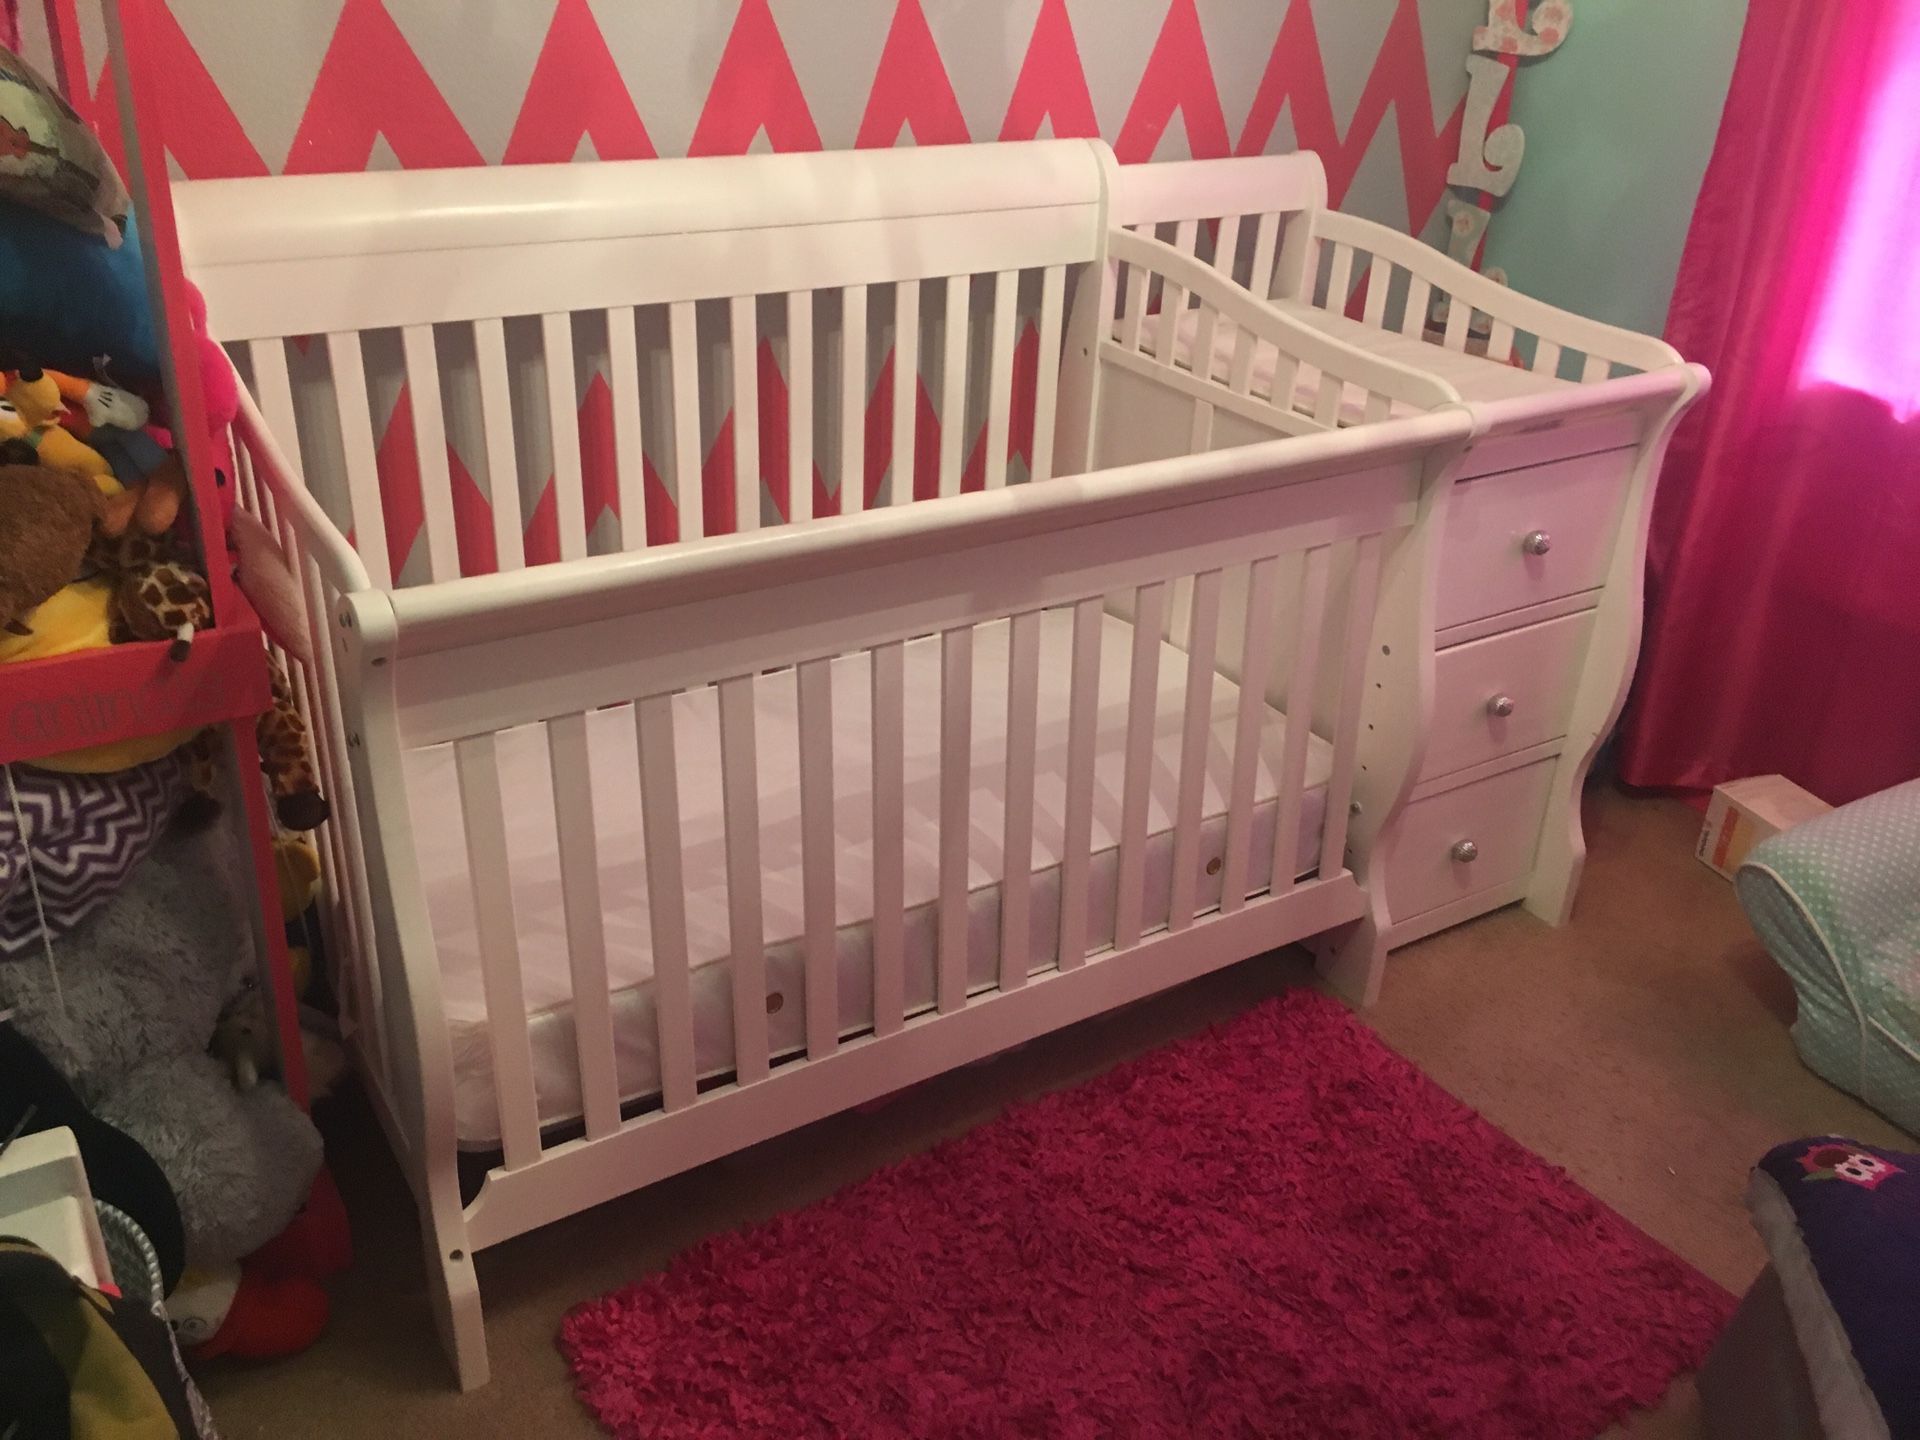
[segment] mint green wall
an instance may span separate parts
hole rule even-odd
[[[1504,267],[1514,288],[1585,315],[1656,334],[1662,330],[1692,210],[1713,145],[1746,13],[1746,0],[1576,0],[1570,34],[1557,52],[1524,64],[1516,84],[1512,118],[1527,134],[1522,172],[1491,223],[1485,265]]]

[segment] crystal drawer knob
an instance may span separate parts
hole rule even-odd
[[[1463,864],[1470,864],[1478,858],[1479,851],[1476,843],[1470,839],[1464,839],[1455,843],[1451,848],[1451,857],[1455,862]]]
[[[1532,556],[1544,556],[1549,553],[1552,543],[1550,534],[1542,530],[1537,530],[1527,534],[1522,541],[1522,548],[1525,553]]]
[[[1513,715],[1516,707],[1514,699],[1507,694],[1496,694],[1487,701],[1486,710],[1491,717],[1504,719]]]

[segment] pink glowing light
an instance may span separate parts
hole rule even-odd
[[[1876,97],[1870,109],[1844,225],[1804,369],[1807,381],[1841,384],[1885,399],[1901,421],[1920,413],[1920,99],[1920,0],[1902,0]]]

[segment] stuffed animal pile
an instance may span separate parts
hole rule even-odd
[[[312,1343],[327,1315],[324,1282],[351,1254],[342,1208],[322,1163],[319,1133],[271,1075],[272,1012],[258,982],[247,856],[228,826],[211,825],[216,732],[187,729],[0,765],[0,1135],[64,1124],[76,1132],[97,1193],[132,1216],[158,1248],[177,1332],[203,1354],[280,1355]],[[19,57],[0,49],[0,133],[25,136],[17,165],[0,149],[0,667],[111,645],[157,642],[177,661],[191,658],[195,635],[215,623],[207,565],[234,566],[272,591],[260,613],[285,616],[286,564],[266,530],[233,513],[228,488],[211,534],[239,537],[199,556],[192,492],[174,440],[150,403],[160,394],[142,286],[86,285],[64,310],[15,276],[139,271],[123,190],[87,128]],[[319,867],[303,833],[328,820],[308,737],[285,673],[268,650],[273,706],[256,727],[262,768],[278,823],[290,905],[307,908]],[[211,450],[223,484],[234,469],[227,431],[238,409],[237,378],[196,313]],[[324,1077],[339,1073],[338,1051],[322,1044],[312,1055]],[[274,633],[287,653],[304,654],[299,635]]]
[[[213,620],[210,589],[178,533],[188,490],[180,461],[152,426],[148,403],[129,390],[24,364],[5,378],[0,403],[0,458],[6,483],[0,485],[0,632],[0,663],[63,653],[103,643],[167,641],[176,660],[186,658],[194,635]],[[258,721],[257,738],[263,768],[283,824],[298,831],[321,824],[329,812],[319,789],[307,732],[283,669],[270,655],[272,706]],[[230,366],[211,344],[223,384],[218,394],[235,396]],[[98,768],[97,756],[75,759],[76,768]],[[217,418],[222,436],[233,411]],[[41,763],[63,768],[59,757]]]

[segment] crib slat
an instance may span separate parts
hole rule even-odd
[[[725,834],[736,1077],[742,1086],[765,1078],[769,1068],[766,1007],[765,940],[762,913],[759,806],[753,675],[719,681],[722,787],[725,812]]]
[[[499,319],[475,320],[473,327],[482,411],[482,419],[497,567],[502,573],[525,567],[525,547],[512,406],[503,324]]]
[[[298,706],[309,723],[313,737],[316,767],[323,793],[327,795],[342,823],[322,827],[315,837],[322,861],[322,895],[331,899],[317,907],[324,937],[334,945],[339,967],[349,980],[341,1001],[350,1008],[354,1027],[365,1029],[371,1041],[380,1027],[373,1004],[366,960],[373,952],[360,944],[355,890],[340,831],[345,825],[344,791],[337,778],[318,679],[306,666],[290,659],[287,667]],[[280,538],[296,575],[305,569],[290,529],[284,528]],[[377,1043],[370,1043],[376,1067],[381,1048]]]
[[[865,472],[865,418],[867,399],[867,287],[854,285],[844,290],[840,348],[840,443],[839,513],[846,515],[858,513],[864,508]]]
[[[1326,818],[1317,872],[1324,879],[1343,867],[1350,804],[1357,763],[1357,718],[1361,707],[1382,558],[1382,539],[1377,533],[1361,536],[1356,545],[1342,667],[1340,700],[1335,725],[1336,743],[1333,767],[1327,790]]]
[[[392,582],[385,515],[379,479],[360,333],[351,331],[330,333],[326,340],[345,461],[355,546],[376,588],[388,588]]]
[[[969,842],[970,838],[971,724],[973,676],[973,631],[969,626],[942,633],[941,734],[938,911],[938,1008],[943,1014],[961,1008],[966,1004],[967,976]]]
[[[436,581],[457,578],[460,573],[439,373],[431,324],[404,327],[402,341],[414,429],[416,457],[431,579]]]
[[[620,1124],[619,1103],[595,821],[586,714],[575,714],[550,721],[547,727],[579,1069],[586,1135],[594,1140],[612,1133]]]
[[[1159,666],[1168,592],[1167,582],[1157,582],[1139,587],[1135,592],[1128,717],[1125,741],[1121,823],[1118,840],[1115,933],[1115,950],[1127,949],[1138,942],[1143,927],[1142,910],[1154,733],[1158,718]]]
[[[1052,476],[1058,374],[1060,369],[1065,266],[1048,266],[1042,274],[1041,309],[1038,337],[1037,375],[1031,455],[1029,459],[1029,476],[1032,481],[1043,482]]]
[[[1496,319],[1492,322],[1486,353],[1488,359],[1503,364],[1507,362],[1511,356],[1514,333],[1513,327],[1510,323]]]
[[[1431,283],[1425,279],[1409,272],[1409,284],[1400,329],[1402,334],[1411,338],[1424,338],[1431,299]]]
[[[885,1036],[901,1029],[904,1017],[904,656],[901,642],[889,642],[870,651],[873,785],[873,927],[875,1034]]]
[[[1162,365],[1174,366],[1178,324],[1187,307],[1188,296],[1185,287],[1163,278],[1161,285],[1161,301],[1155,345],[1155,357]],[[1198,221],[1189,219],[1177,223],[1174,246],[1190,256],[1195,248]]]
[[[1340,417],[1344,388],[1343,382],[1330,371],[1322,371],[1317,389],[1314,416],[1316,422],[1330,428],[1337,425]]]
[[[547,394],[560,555],[562,559],[583,558],[587,553],[587,518],[585,514],[571,318],[566,312],[542,316],[542,340],[546,366]]]
[[[1253,562],[1248,573],[1234,745],[1222,877],[1221,913],[1232,913],[1244,905],[1248,892],[1252,815],[1260,755],[1262,729],[1267,716],[1267,684],[1270,673],[1275,630],[1279,561],[1274,556]]]
[[[1256,337],[1253,332],[1243,327],[1236,326],[1235,341],[1228,373],[1228,384],[1235,394],[1248,395],[1251,390],[1253,368],[1257,347]]]
[[[611,307],[607,312],[609,347],[609,370],[620,517],[621,547],[626,550],[638,550],[647,546],[643,431],[634,307]]]
[[[1233,276],[1239,247],[1239,235],[1243,217],[1237,214],[1220,218],[1216,232],[1213,265],[1222,275],[1231,280]]]
[[[672,695],[642,698],[636,705],[651,942],[654,971],[663,1109],[669,1113],[693,1103],[697,1091],[693,1039],[693,1025],[674,718]]]
[[[814,417],[813,292],[801,291],[787,294],[788,412],[788,518],[795,523],[813,518],[813,426]]]
[[[1030,964],[1030,936],[1038,686],[1041,613],[1028,611],[1010,619],[1006,781],[999,986],[1006,991],[1025,984]]]
[[[1287,722],[1278,775],[1274,849],[1270,883],[1272,896],[1292,891],[1297,882],[1305,768],[1325,621],[1330,547],[1320,546],[1307,550],[1302,567],[1298,602],[1293,610],[1297,617],[1296,640],[1287,689]]]
[[[1215,367],[1213,361],[1220,315],[1215,307],[1202,301],[1197,306],[1198,315],[1190,364],[1192,372],[1196,377],[1205,380],[1213,380]],[[1195,453],[1205,446],[1193,446],[1188,453]]]
[[[984,485],[988,489],[1002,488],[1006,484],[1016,306],[1020,279],[1018,271],[1003,271],[993,276],[993,304],[989,345],[989,364]]]
[[[1256,226],[1255,241],[1249,287],[1261,298],[1271,298],[1273,293],[1275,259],[1281,218],[1274,211],[1259,215]]]
[[[496,1092],[506,1169],[516,1169],[539,1160],[541,1145],[506,830],[495,737],[489,734],[455,742],[456,771],[460,788]]]
[[[895,285],[896,316],[892,404],[892,460],[889,504],[906,504],[914,500],[914,464],[918,394],[920,282],[903,280]]]
[[[1369,327],[1382,328],[1390,284],[1391,262],[1377,254],[1371,257],[1366,282],[1366,297],[1363,320]]]
[[[1090,858],[1094,752],[1097,733],[1100,644],[1103,610],[1103,597],[1096,596],[1075,603],[1069,702],[1067,776],[1061,880],[1060,969],[1074,969],[1085,961],[1088,945],[1088,875]]]
[[[1351,245],[1337,241],[1333,246],[1325,308],[1329,314],[1344,315],[1351,294],[1354,251]]]
[[[1468,333],[1473,308],[1458,296],[1449,299],[1442,344],[1444,348],[1457,352],[1463,351]]]
[[[970,276],[948,276],[945,287],[945,312],[942,330],[943,342],[939,491],[942,496],[957,495],[960,491],[963,444],[966,438],[966,405],[970,291]]]
[[[1581,375],[1581,384],[1592,384],[1607,380],[1611,375],[1611,363],[1603,356],[1588,354],[1584,359]]]
[[[669,338],[675,461],[674,488],[680,541],[702,537],[704,530],[702,455],[699,409],[697,318],[694,301],[680,300],[669,305]]]
[[[235,449],[233,456],[236,474],[239,507],[259,517],[270,532],[278,539],[278,530],[268,489],[264,483],[257,483],[252,462],[243,445]],[[273,642],[269,641],[269,646],[273,649]]]
[[[1534,358],[1531,368],[1533,373],[1550,377],[1557,376],[1562,350],[1562,346],[1541,336],[1537,339]]]
[[[836,1050],[839,1032],[835,892],[834,780],[832,736],[833,723],[830,660],[818,659],[799,663],[797,670],[805,951],[807,1050],[809,1058],[820,1058]]]
[[[1139,352],[1147,301],[1148,273],[1144,267],[1129,263],[1118,339],[1122,349],[1130,353]],[[1130,228],[1132,232],[1152,238],[1155,226],[1149,225],[1137,225]]]
[[[756,297],[749,295],[730,298],[729,314],[736,533],[759,529],[761,516],[756,327]]]
[[[1363,411],[1363,417],[1366,423],[1377,423],[1390,417],[1392,403],[1391,398],[1383,392],[1368,392]]]
[[[272,433],[281,441],[290,460],[297,466],[299,462],[298,431],[292,399],[290,379],[286,359],[286,341],[278,339],[248,341],[247,352],[252,381],[251,388],[258,406]]]
[[[1180,780],[1173,837],[1172,884],[1169,929],[1174,932],[1186,928],[1194,918],[1200,867],[1200,829],[1208,753],[1212,735],[1212,690],[1223,574],[1217,569],[1202,573],[1194,578],[1190,617]]]

